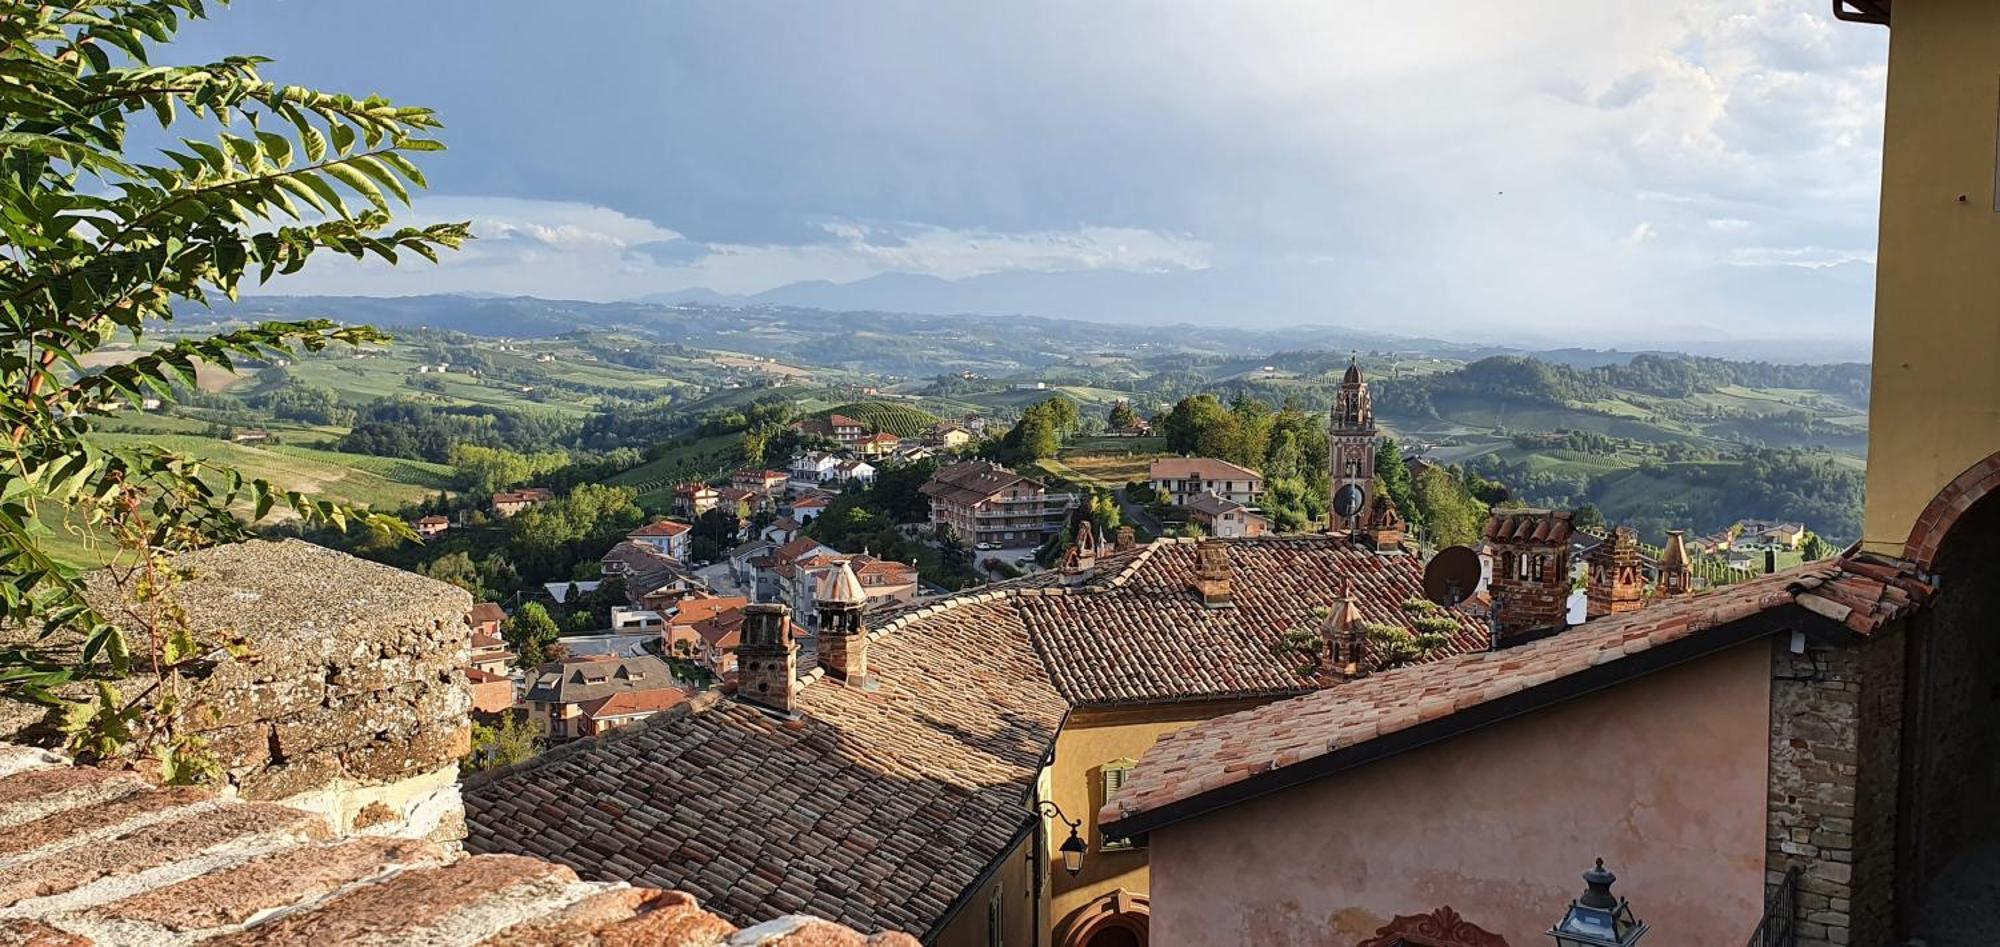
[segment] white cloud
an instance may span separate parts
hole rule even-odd
[[[443,255],[439,269],[414,260],[395,269],[371,258],[363,263],[331,257],[273,288],[287,292],[402,293],[450,291],[481,291],[604,300],[696,287],[743,295],[802,281],[848,282],[884,273],[908,273],[954,280],[1004,271],[1057,272],[1104,270],[1147,273],[1207,268],[1211,248],[1192,237],[1125,227],[1082,226],[1072,230],[1019,233],[951,229],[927,225],[833,220],[818,225],[830,240],[801,244],[705,244],[691,241],[672,229],[604,207],[569,202],[473,196],[437,196],[418,199],[408,215],[412,223],[470,219],[476,238],[459,253]]]
[[[1809,269],[1822,269],[1853,263],[1875,264],[1877,254],[1872,250],[1838,249],[1814,246],[1792,247],[1760,247],[1735,247],[1724,256],[1723,262],[1731,266],[1750,267],[1782,266]]]

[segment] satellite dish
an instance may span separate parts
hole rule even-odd
[[[1466,546],[1455,546],[1440,551],[1426,567],[1423,583],[1426,599],[1447,608],[1456,606],[1471,597],[1479,585],[1482,570],[1478,553]]]
[[[1333,496],[1332,503],[1334,512],[1343,519],[1351,518],[1360,513],[1366,503],[1366,496],[1358,485],[1350,483],[1342,486]]]

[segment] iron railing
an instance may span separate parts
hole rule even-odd
[[[1787,869],[1785,876],[1775,888],[1768,893],[1763,917],[1747,943],[1747,947],[1796,947],[1797,921],[1799,913],[1799,888],[1800,869],[1794,866]]]

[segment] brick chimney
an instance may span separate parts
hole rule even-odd
[[[1119,526],[1115,533],[1114,551],[1128,551],[1136,546],[1136,534],[1134,528],[1129,526]]]
[[[1061,570],[1062,582],[1066,585],[1080,584],[1088,580],[1097,560],[1099,547],[1092,524],[1086,519],[1079,527],[1074,541],[1065,554]]]
[[[1498,648],[1540,637],[1566,628],[1567,603],[1570,592],[1569,559],[1572,530],[1571,513],[1528,509],[1494,510],[1484,534],[1492,556],[1492,575],[1488,587],[1494,603],[1492,647]]]
[[[1339,591],[1321,628],[1321,632],[1328,656],[1328,668],[1335,673],[1351,678],[1363,676],[1367,673],[1366,643],[1359,610],[1353,595],[1351,579],[1343,575]]]
[[[828,678],[859,685],[866,680],[868,639],[861,615],[868,597],[848,563],[844,562],[823,574],[815,590],[814,602],[818,618],[817,644],[818,664]]]
[[[1405,524],[1392,500],[1385,493],[1376,496],[1363,513],[1357,540],[1361,544],[1377,551],[1400,551],[1405,529]]]
[[[1633,611],[1644,606],[1646,585],[1637,535],[1633,530],[1622,526],[1614,529],[1606,539],[1590,552],[1588,557],[1587,618],[1592,619]]]
[[[739,699],[785,714],[792,714],[797,690],[797,649],[791,633],[791,615],[789,607],[778,603],[754,603],[744,607],[745,616],[738,652],[738,684],[736,694]]]
[[[1684,530],[1669,530],[1667,543],[1659,560],[1658,592],[1661,596],[1668,597],[1690,594],[1693,590],[1693,581],[1690,557],[1685,547]]]
[[[1200,596],[1204,606],[1213,609],[1234,608],[1232,580],[1226,545],[1222,540],[1210,538],[1202,540],[1197,545],[1197,562],[1193,589]]]

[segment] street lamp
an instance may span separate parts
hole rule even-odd
[[[1594,867],[1581,875],[1588,886],[1584,894],[1572,902],[1565,915],[1548,933],[1560,947],[1633,947],[1648,930],[1648,926],[1634,917],[1626,900],[1611,894],[1610,887],[1617,877],[1605,868],[1603,859],[1597,858]]]
[[[1044,816],[1052,817],[1068,826],[1069,830],[1069,837],[1058,847],[1066,872],[1073,877],[1080,874],[1083,858],[1087,851],[1087,844],[1078,836],[1082,821],[1069,819],[1053,800],[1041,800],[1037,803],[1036,811]]]

